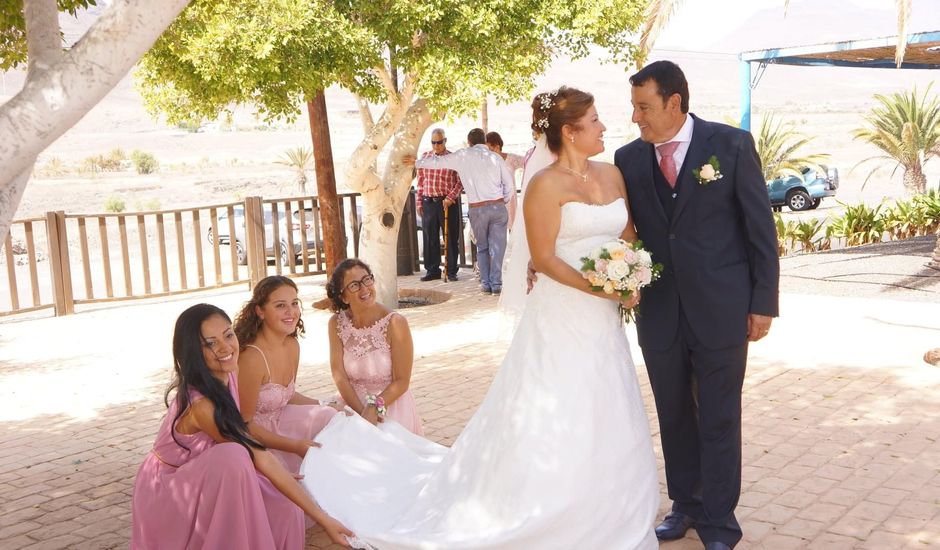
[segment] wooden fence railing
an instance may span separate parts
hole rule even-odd
[[[265,199],[250,196],[243,201],[180,209],[123,213],[70,214],[60,211],[47,213],[42,217],[14,220],[0,256],[0,313],[0,317],[52,308],[57,316],[74,313],[76,305],[166,296],[242,284],[249,286],[273,272],[293,277],[326,273],[322,229],[317,196]],[[358,257],[361,216],[358,193],[339,194],[343,236],[349,257]],[[401,225],[409,249],[406,263],[420,269],[413,197]],[[461,263],[468,268],[461,231]]]

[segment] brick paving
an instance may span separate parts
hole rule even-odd
[[[922,353],[940,342],[940,325],[935,304],[784,294],[782,315],[768,339],[752,346],[744,400],[743,489],[738,512],[746,536],[739,548],[772,549],[940,549],[940,369],[922,363]],[[163,390],[168,379],[170,334],[175,316],[190,304],[206,300],[233,312],[247,295],[243,290],[230,290],[160,302],[113,305],[67,317],[0,323],[0,542],[3,549],[124,548],[129,540],[132,480],[150,445],[164,411]],[[430,438],[451,445],[482,399],[509,341],[495,311],[495,298],[477,294],[473,282],[419,283],[416,277],[402,277],[400,287],[448,291],[453,297],[441,304],[404,310],[416,338],[413,389]],[[299,388],[311,396],[332,394],[325,333],[327,313],[308,309]],[[649,386],[638,349],[633,349],[654,435],[658,434]],[[305,303],[322,297],[322,279],[300,280]],[[307,549],[335,549],[318,528],[308,530]],[[692,531],[684,540],[661,544],[665,550],[683,550],[703,547]]]

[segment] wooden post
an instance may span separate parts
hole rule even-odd
[[[250,287],[254,288],[266,274],[266,259],[264,233],[263,203],[261,197],[246,197],[244,202],[246,247],[246,254],[248,262],[249,280]],[[230,237],[234,243],[234,234]]]
[[[54,306],[56,317],[74,313],[74,302],[72,294],[72,290],[64,212],[47,212],[45,218],[48,246],[48,254],[50,261]]]
[[[340,217],[333,158],[324,92],[320,89],[307,103],[316,175],[318,202],[323,228],[324,253],[326,260],[326,270],[329,274],[337,264],[346,258],[345,244],[343,240],[342,221]]]

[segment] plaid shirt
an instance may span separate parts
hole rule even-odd
[[[432,197],[441,197],[445,196],[456,202],[462,190],[461,181],[456,171],[448,169],[435,169],[417,168],[417,179],[416,200],[420,202],[423,196]],[[421,158],[425,158],[436,155],[433,151],[428,151],[423,154]],[[450,154],[450,150],[445,150],[444,154]]]

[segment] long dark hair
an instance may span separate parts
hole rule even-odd
[[[257,307],[263,307],[268,301],[272,293],[283,286],[289,286],[298,292],[297,284],[286,276],[274,275],[263,278],[254,288],[251,299],[246,303],[235,317],[234,330],[239,341],[241,349],[254,341],[263,323],[257,312]],[[298,322],[294,332],[289,335],[296,338],[305,334],[305,328],[302,318],[298,318]]]
[[[175,326],[173,342],[174,378],[165,393],[164,401],[169,408],[169,394],[174,390],[177,410],[171,425],[171,433],[175,442],[183,448],[190,449],[178,440],[175,427],[180,418],[188,411],[191,404],[190,390],[196,390],[214,405],[214,421],[222,437],[243,445],[253,457],[252,449],[264,449],[264,446],[252,438],[229,389],[211,373],[203,354],[203,348],[206,344],[202,336],[202,324],[206,319],[217,315],[231,323],[230,317],[221,309],[211,304],[197,304],[185,310],[178,318]]]
[[[355,267],[359,267],[365,270],[368,274],[372,275],[371,269],[367,264],[356,258],[350,258],[343,261],[335,268],[326,285],[327,296],[331,301],[331,309],[335,314],[349,307],[342,299],[342,293],[344,289],[343,282],[346,272]]]

